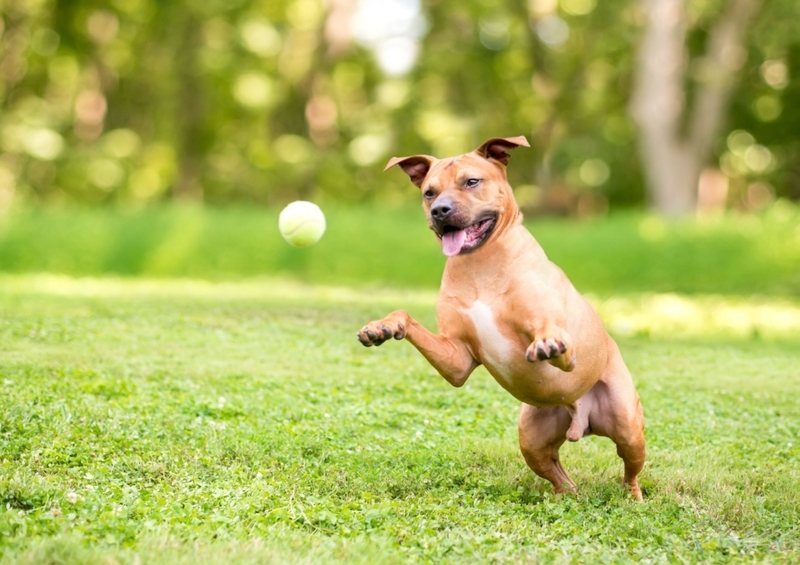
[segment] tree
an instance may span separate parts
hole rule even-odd
[[[405,180],[379,172],[391,155],[422,152],[443,156],[462,152],[491,136],[527,134],[532,148],[517,155],[509,176],[527,210],[572,213],[641,205],[645,197],[643,171],[662,185],[650,202],[677,215],[693,208],[698,173],[704,165],[718,165],[729,188],[729,204],[747,209],[776,197],[800,198],[800,116],[796,102],[800,79],[800,1],[772,0],[752,19],[762,0],[645,0],[651,19],[643,21],[639,3],[622,0],[519,0],[489,5],[483,0],[395,1],[371,0],[239,0],[232,2],[85,0],[0,0],[0,207],[27,202],[144,203],[179,198],[215,203],[242,201],[278,204],[297,198],[338,200],[413,199]],[[644,167],[631,160],[637,140],[630,107],[640,123]],[[408,63],[401,72],[386,66],[386,53]],[[645,27],[639,65],[633,48]],[[403,24],[393,10],[412,19]]]
[[[645,34],[640,47],[634,90],[631,103],[631,113],[640,130],[639,144],[651,203],[659,212],[673,216],[684,215],[694,210],[697,200],[697,189],[701,171],[708,161],[726,115],[731,96],[735,91],[737,76],[747,57],[744,41],[747,28],[761,4],[761,0],[731,0],[725,12],[709,31],[704,54],[694,62],[696,85],[692,107],[688,111],[687,74],[690,64],[686,46],[686,0],[644,0],[647,19]]]

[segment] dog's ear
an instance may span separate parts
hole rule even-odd
[[[508,138],[492,138],[483,143],[475,152],[479,155],[487,159],[493,159],[500,162],[504,165],[507,165],[510,159],[510,155],[506,152],[519,146],[530,147],[527,139],[523,136]]]
[[[393,157],[387,164],[384,171],[398,164],[409,177],[412,183],[418,187],[421,187],[422,183],[435,159],[436,158],[426,155],[417,155],[405,157]]]

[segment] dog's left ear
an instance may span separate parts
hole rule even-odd
[[[475,152],[479,155],[487,159],[493,159],[498,161],[507,166],[511,156],[506,152],[519,146],[530,147],[527,139],[523,136],[508,138],[492,138],[483,143]]]

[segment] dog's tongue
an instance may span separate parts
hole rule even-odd
[[[467,235],[465,230],[454,231],[448,232],[442,235],[442,241],[443,251],[446,256],[451,257],[457,255],[461,250],[466,241]]]

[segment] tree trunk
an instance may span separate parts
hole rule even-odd
[[[729,100],[735,86],[736,74],[747,58],[743,43],[744,32],[763,0],[730,0],[727,10],[709,32],[705,54],[693,62],[693,78],[698,82],[691,111],[684,120],[687,94],[685,88],[689,59],[685,43],[686,27],[685,0],[643,0],[648,24],[640,48],[630,112],[640,130],[639,142],[650,204],[659,212],[671,216],[687,215],[696,208],[699,176],[709,157],[727,112]]]
[[[184,16],[181,41],[177,62],[177,78],[179,82],[180,94],[179,123],[180,135],[178,162],[178,175],[173,188],[173,197],[178,200],[199,202],[205,198],[202,180],[202,164],[205,151],[204,102],[204,89],[197,66],[197,55],[202,42],[202,28],[200,19],[189,9]]]

